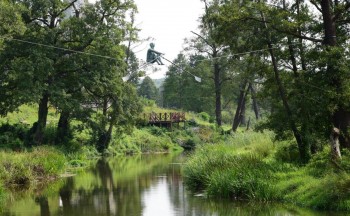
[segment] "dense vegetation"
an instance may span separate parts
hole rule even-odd
[[[27,104],[37,104],[37,120],[30,127],[25,144],[31,146],[47,144],[45,134],[50,106],[54,107],[56,112],[60,114],[56,129],[56,137],[54,143],[57,145],[69,142],[73,137],[73,132],[88,128],[92,130],[97,149],[101,152],[108,148],[113,128],[121,132],[128,130],[138,116],[141,108],[132,79],[135,75],[131,52],[122,42],[133,39],[136,32],[131,22],[127,22],[126,13],[132,17],[136,7],[132,1],[102,1],[82,6],[75,1],[33,1],[2,1],[5,7],[12,11],[20,21],[5,19],[4,29],[6,37],[2,44],[0,68],[1,115],[6,115],[10,112],[16,111],[21,106]],[[11,26],[17,28],[16,24],[20,25],[19,29],[26,29],[18,32],[7,30]],[[71,124],[73,120],[80,121],[80,125],[73,128]],[[129,75],[131,82],[123,82],[122,77]],[[3,12],[0,16],[7,16]]]
[[[336,163],[330,159],[330,149],[325,150],[314,156],[306,166],[301,166],[295,162],[295,157],[298,157],[298,152],[296,144],[292,144],[279,142],[273,143],[271,133],[267,133],[263,134],[254,132],[246,132],[230,136],[214,145],[205,145],[198,149],[185,166],[184,170],[185,182],[189,189],[196,192],[205,190],[206,196],[244,200],[267,201],[279,201],[293,203],[303,206],[319,209],[349,210],[350,195],[347,189],[350,183],[349,166],[349,152],[344,152],[342,163]]]
[[[213,116],[217,125],[232,124],[231,131],[236,131],[239,125],[248,125],[257,121],[259,130],[268,129],[274,131],[278,140],[296,140],[301,160],[306,164],[315,152],[322,151],[322,145],[328,143],[331,134],[335,143],[339,140],[341,148],[349,148],[349,88],[349,12],[350,3],[346,1],[323,0],[317,1],[303,1],[295,0],[269,1],[203,0],[205,10],[201,20],[199,32],[193,32],[194,37],[187,40],[187,48],[173,61],[180,66],[170,66],[164,85],[164,106],[181,108],[198,112],[206,112]],[[203,78],[201,83],[196,82],[194,76]],[[336,158],[340,156],[338,148],[334,153]]]
[[[349,57],[349,2],[334,0],[302,1],[296,0],[269,1],[203,0],[204,12],[200,20],[199,32],[192,32],[194,37],[186,39],[186,47],[177,57],[169,68],[162,86],[158,89],[149,77],[139,80],[143,73],[131,45],[139,40],[133,18],[138,9],[133,0],[104,0],[83,4],[78,0],[0,0],[0,136],[0,164],[2,168],[0,176],[0,203],[3,198],[2,186],[14,184],[26,184],[34,180],[55,178],[69,165],[83,165],[86,158],[96,155],[128,154],[171,151],[179,149],[179,145],[189,148],[201,145],[185,168],[186,182],[192,190],[205,189],[208,195],[261,200],[277,200],[288,201],[311,207],[349,210],[349,192],[343,189],[349,185],[348,167],[350,142]],[[173,132],[155,127],[147,127],[140,112],[159,112],[153,101],[164,107],[200,113],[190,115],[187,130]],[[253,128],[263,134],[247,132],[242,134],[243,128],[248,131]],[[47,154],[55,160],[47,160]],[[278,183],[271,186],[271,180]]]

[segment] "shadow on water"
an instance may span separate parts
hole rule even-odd
[[[181,174],[181,164],[186,158],[182,155],[164,154],[166,155],[150,155],[105,159],[98,160],[95,165],[73,177],[66,178],[57,183],[50,185],[44,190],[35,190],[14,194],[6,210],[1,215],[15,216],[26,215],[35,215],[50,216],[63,215],[67,216],[74,215],[92,215],[97,216],[101,215],[136,216],[140,215],[147,216],[171,216],[175,215],[184,216],[205,216],[258,215],[343,215],[340,213],[322,212],[276,204],[256,203],[245,203],[222,200],[213,201],[200,196],[191,195],[185,190]]]

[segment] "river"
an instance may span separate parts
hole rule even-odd
[[[103,216],[107,215],[126,216],[220,216],[245,215],[268,215],[279,216],[302,215],[342,215],[341,213],[321,212],[281,204],[253,203],[206,199],[202,194],[191,194],[185,190],[181,174],[181,167],[186,158],[184,155],[163,154],[157,155],[146,155],[105,159],[101,159],[89,168],[82,171],[71,177],[63,178],[56,182],[45,186],[14,192],[5,210],[2,214],[8,216],[90,216]]]

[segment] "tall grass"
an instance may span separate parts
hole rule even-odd
[[[152,127],[146,127],[141,129],[135,128],[132,133],[128,135],[124,135],[121,137],[116,137],[113,139],[108,151],[117,155],[124,154],[122,155],[129,154],[153,153],[168,152],[175,150],[179,150],[180,148],[178,144],[174,142],[171,138],[171,133],[166,128]]]
[[[205,191],[208,196],[241,199],[264,201],[280,201],[294,203],[302,206],[320,209],[350,210],[350,185],[349,164],[350,158],[348,153],[344,154],[342,162],[335,162],[330,159],[329,151],[325,151],[315,155],[309,164],[305,166],[300,166],[294,163],[287,163],[280,160],[280,153],[276,156],[276,146],[280,143],[273,143],[270,134],[250,133],[239,133],[218,144],[204,145],[196,151],[186,164],[183,170],[185,183],[190,190],[195,191]]]
[[[195,155],[187,162],[184,168],[184,174],[186,185],[192,190],[205,190],[209,196],[229,197],[242,199],[253,198],[259,200],[267,200],[271,198],[273,187],[270,187],[269,181],[272,180],[272,172],[271,165],[263,160],[273,151],[273,144],[268,134],[259,134],[249,133],[253,135],[248,137],[246,134],[238,135],[235,143],[235,137],[232,137],[224,143],[211,145],[205,145],[196,151]],[[260,146],[253,141],[261,140]]]
[[[5,205],[6,197],[6,193],[4,189],[4,188],[0,182],[0,215],[1,213],[2,212]]]
[[[32,183],[36,180],[52,178],[57,177],[59,173],[63,170],[65,166],[66,160],[65,156],[59,151],[49,147],[34,148],[31,152],[0,152],[0,180],[6,185],[27,185]]]

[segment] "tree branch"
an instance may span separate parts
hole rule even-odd
[[[310,3],[314,5],[318,11],[322,13],[322,9],[318,6],[320,5],[316,5],[318,4],[313,0],[310,0]]]
[[[190,32],[196,35],[200,38],[209,46],[213,49],[214,49],[213,45],[205,38],[199,34],[193,31]]]

